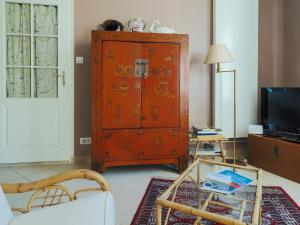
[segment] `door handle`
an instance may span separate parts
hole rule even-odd
[[[65,86],[66,82],[65,71],[63,71],[62,74],[55,75],[57,76],[57,78],[61,77],[62,79],[62,85]]]
[[[274,153],[275,157],[279,157],[279,153],[280,155],[279,151],[279,147],[278,146],[274,146],[273,151],[273,155]]]

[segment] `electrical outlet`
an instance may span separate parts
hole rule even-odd
[[[76,62],[76,64],[83,64],[84,62],[84,58],[79,56],[77,56],[75,60]]]
[[[85,138],[80,138],[80,144],[82,145],[86,145],[91,144],[92,140],[91,141],[91,137],[83,137]]]

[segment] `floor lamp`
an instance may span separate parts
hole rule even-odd
[[[235,165],[236,163],[236,69],[228,70],[221,70],[220,65],[220,63],[227,63],[232,62],[234,61],[232,56],[226,45],[222,44],[215,44],[210,46],[210,48],[205,59],[204,64],[217,64],[217,73],[233,73],[234,79],[234,129],[233,150],[233,161]]]

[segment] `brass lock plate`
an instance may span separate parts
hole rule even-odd
[[[136,59],[135,62],[135,77],[141,77],[139,78],[147,77],[148,75],[148,68],[149,60],[147,59]]]

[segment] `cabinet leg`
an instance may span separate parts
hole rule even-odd
[[[178,166],[179,173],[181,173],[185,171],[187,169],[188,165],[188,159],[184,157],[180,157],[182,158],[179,158],[179,168]]]
[[[95,171],[98,171],[99,169],[99,165],[101,164],[92,162],[91,169]]]
[[[100,172],[98,173],[104,173],[104,172],[106,169],[106,167],[104,163],[102,163],[104,162],[100,163],[100,166],[98,171]]]
[[[103,162],[98,162],[96,163],[92,163],[92,170],[97,171],[95,172],[103,173],[104,172],[106,168]]]

